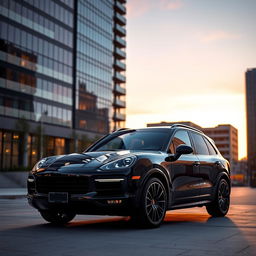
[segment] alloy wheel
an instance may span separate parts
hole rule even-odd
[[[146,212],[147,216],[151,221],[153,223],[158,223],[161,221],[165,214],[166,208],[166,193],[164,188],[161,183],[156,182],[152,182],[149,186],[146,192],[146,198],[145,202],[146,206]]]
[[[223,213],[226,212],[229,207],[230,199],[229,195],[230,193],[229,186],[225,180],[222,180],[219,186],[218,193],[218,201],[219,207]]]

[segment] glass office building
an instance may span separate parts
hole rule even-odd
[[[248,69],[245,76],[246,80],[246,106],[247,134],[247,146],[248,166],[248,172],[250,180],[250,185],[254,187],[256,187],[256,68],[251,68],[253,69]]]
[[[80,143],[86,138],[93,139],[107,133],[112,129],[124,126],[125,118],[125,21],[124,16],[126,12],[124,0],[115,1],[107,0],[46,0],[42,1],[38,0],[1,0],[0,5],[0,145],[0,169],[7,169],[22,166],[31,166],[42,156],[68,153],[77,149],[87,143]],[[123,42],[117,45],[116,40],[117,15],[124,21],[119,26],[122,31],[117,38]],[[118,74],[122,79],[117,80]],[[121,54],[116,54],[117,49]]]

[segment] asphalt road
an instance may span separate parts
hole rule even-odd
[[[27,204],[26,199],[0,199],[0,255],[7,256],[23,255],[26,256],[30,255],[77,256],[90,256],[101,255],[108,256],[117,255],[128,256],[145,255],[149,256],[168,255],[256,255],[256,189],[244,188],[233,188],[232,195],[232,203],[231,208],[227,217],[221,218],[210,218],[205,209],[206,208],[194,208],[167,212],[165,221],[161,227],[157,229],[137,229],[129,224],[126,218],[118,217],[80,216],[76,217],[71,223],[64,227],[56,227],[46,223],[40,216],[36,210],[32,208]]]

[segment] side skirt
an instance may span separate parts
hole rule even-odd
[[[211,202],[210,200],[205,200],[203,201],[202,201],[190,203],[183,204],[173,205],[170,207],[169,206],[170,211],[172,209],[181,209],[194,207],[196,206],[201,207]]]

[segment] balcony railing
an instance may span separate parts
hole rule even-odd
[[[126,102],[121,100],[117,98],[115,98],[114,101],[114,106],[120,108],[125,108],[126,106]]]
[[[115,10],[122,14],[125,14],[126,12],[126,7],[122,4],[120,2],[116,2],[114,8],[115,6]]]
[[[117,46],[121,48],[125,48],[126,46],[126,41],[118,36],[116,35],[114,39],[114,41]]]
[[[125,71],[126,69],[126,64],[118,60],[115,60],[114,62],[114,66],[117,70],[121,71]]]
[[[114,29],[115,33],[119,35],[120,36],[125,36],[126,34],[126,29],[119,25],[120,24],[115,24]]]
[[[125,52],[117,47],[116,46],[114,52],[116,57],[119,59],[125,59],[126,57],[126,52]]]
[[[116,71],[114,75],[114,80],[119,83],[122,83],[126,82],[126,77],[118,72]]]
[[[125,25],[126,23],[126,18],[118,13],[115,13],[115,21],[120,25]]]
[[[126,119],[126,115],[124,114],[119,113],[115,113],[114,116],[114,120],[117,121],[125,121]]]
[[[126,89],[117,84],[115,84],[114,89],[114,93],[118,95],[126,95]]]

